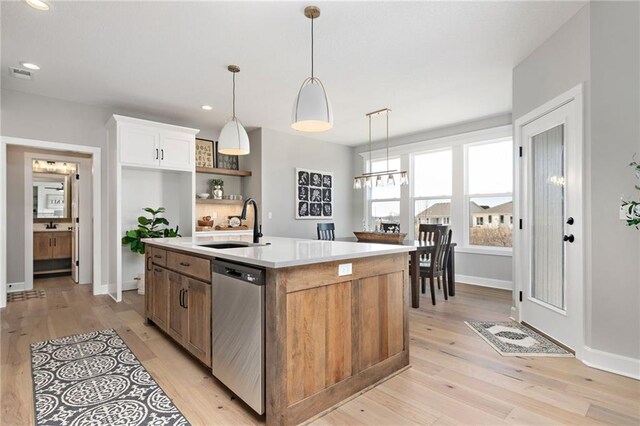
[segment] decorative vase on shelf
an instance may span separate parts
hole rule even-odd
[[[215,185],[213,190],[212,191],[213,199],[219,200],[223,199],[224,192],[223,191],[222,187],[219,185]]]

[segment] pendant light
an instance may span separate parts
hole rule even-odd
[[[235,111],[235,79],[236,73],[240,72],[240,68],[235,65],[229,65],[228,69],[233,75],[233,116],[225,125],[221,131],[218,143],[218,152],[222,154],[231,155],[246,155],[250,153],[249,139],[246,131],[237,118]]]
[[[320,16],[320,9],[315,6],[307,6],[304,11],[304,15],[311,20],[311,76],[304,80],[299,90],[293,106],[292,123],[292,128],[299,131],[308,132],[319,132],[330,130],[333,126],[333,113],[331,104],[321,81],[314,74],[314,20]]]
[[[372,179],[374,176],[376,181],[375,186],[380,187],[388,186],[392,187],[397,184],[396,175],[400,175],[399,183],[401,186],[408,185],[408,175],[406,171],[389,170],[389,113],[392,111],[388,108],[383,109],[368,113],[366,115],[369,121],[369,165],[371,168],[372,162],[372,149],[371,124],[372,116],[385,113],[386,119],[386,154],[387,170],[378,172],[368,172],[354,178],[353,189],[370,188],[372,187]],[[386,183],[384,179],[386,175]]]

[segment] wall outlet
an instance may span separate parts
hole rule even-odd
[[[338,275],[340,276],[351,275],[352,273],[352,263],[349,263],[345,264],[340,264],[338,270]]]

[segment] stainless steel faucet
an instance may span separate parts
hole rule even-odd
[[[256,202],[254,198],[249,197],[244,201],[241,217],[242,221],[247,219],[247,208],[248,204],[252,204],[254,209],[254,216],[253,239],[253,243],[255,244],[259,243],[259,240],[263,235],[261,231],[261,225],[259,225],[259,220],[258,207]]]

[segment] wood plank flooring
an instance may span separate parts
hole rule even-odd
[[[464,320],[502,320],[508,317],[511,293],[459,284],[456,296],[445,303],[440,292],[435,308],[425,296],[419,310],[411,309],[410,319],[412,367],[315,421],[314,425],[432,425],[567,424],[585,425],[595,424],[640,425],[640,382],[590,368],[572,358],[547,358],[501,357],[464,324]],[[70,285],[67,281],[51,279],[47,282],[38,282],[37,287],[46,288],[47,298],[13,302],[0,312],[0,425],[33,425],[33,408],[30,366],[29,343],[98,329],[115,328],[151,374],[193,425],[263,424],[263,419],[255,415],[212,376],[207,369],[185,353],[155,328],[143,325],[143,297],[134,292],[125,292],[123,303],[117,304],[108,296],[92,297],[91,286]]]

